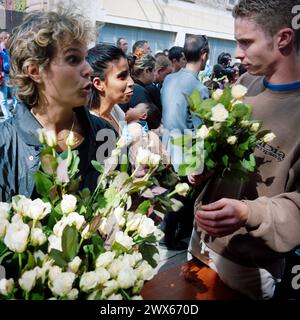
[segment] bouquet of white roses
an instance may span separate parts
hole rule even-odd
[[[238,178],[242,180],[247,178],[247,172],[254,172],[256,165],[254,154],[254,149],[256,145],[262,142],[269,142],[274,139],[275,135],[269,130],[261,130],[262,125],[262,121],[251,119],[252,109],[250,105],[244,103],[243,99],[247,92],[247,88],[241,85],[236,85],[231,88],[226,86],[224,90],[218,89],[212,94],[212,98],[202,101],[200,93],[195,89],[190,96],[186,96],[192,114],[198,117],[202,123],[196,130],[194,136],[184,136],[176,139],[172,142],[176,145],[182,146],[182,140],[185,157],[185,161],[179,167],[179,175],[184,176],[194,173],[204,173],[213,170],[219,172],[224,176]]]
[[[176,192],[182,194],[187,192],[185,187],[178,183],[175,190],[166,196],[167,190],[158,185],[157,174],[164,171],[159,157],[148,152],[140,151],[136,165],[147,165],[148,171],[144,177],[136,178],[134,172],[129,176],[126,165],[122,165],[120,170],[116,170],[117,164],[116,159],[120,152],[120,142],[110,158],[102,165],[94,160],[93,165],[99,172],[98,186],[92,194],[88,189],[78,190],[80,179],[78,172],[79,157],[77,152],[71,149],[74,142],[72,134],[67,139],[68,150],[60,154],[55,151],[56,135],[43,129],[39,134],[39,141],[45,145],[40,157],[42,168],[35,174],[36,188],[41,197],[33,200],[20,195],[13,196],[11,203],[0,203],[0,267],[5,270],[5,277],[0,280],[0,299],[30,299],[34,300],[53,299],[141,299],[140,293],[145,282],[154,276],[154,271],[159,259],[157,244],[163,234],[148,215],[169,210],[174,211],[180,207],[181,203],[171,197]],[[173,176],[173,185],[178,182]]]

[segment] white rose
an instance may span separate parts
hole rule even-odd
[[[145,149],[141,147],[139,147],[137,153],[136,158],[136,162],[137,166],[142,165],[148,165],[151,152],[147,149]]]
[[[231,90],[232,97],[235,99],[240,99],[244,98],[244,97],[246,94],[248,90],[245,86],[238,84],[240,85],[234,85]]]
[[[130,231],[135,231],[138,227],[140,223],[142,218],[142,214],[138,214],[140,213],[133,215],[133,217],[128,220],[126,226],[127,230]]]
[[[39,142],[42,144],[43,144],[45,143],[44,134],[43,135],[44,129],[37,129],[38,137]]]
[[[123,300],[123,296],[120,294],[113,294],[106,299],[108,300]]]
[[[77,289],[73,288],[67,295],[67,299],[70,300],[76,300],[78,298],[79,292]]]
[[[36,251],[33,253],[34,259],[37,265],[38,261],[39,260],[43,263],[47,255],[45,255],[41,250],[37,250],[39,251]]]
[[[101,253],[98,257],[96,261],[96,266],[97,268],[101,267],[105,267],[104,268],[110,264],[113,260],[115,256],[115,252],[107,251],[108,252]]]
[[[128,254],[123,255],[125,256],[120,257],[123,264],[130,267],[134,267],[136,263],[136,259],[134,255]]]
[[[107,282],[110,278],[110,274],[105,268],[101,267],[95,270],[97,277],[97,284],[101,284],[102,285]]]
[[[50,287],[50,288],[54,295],[63,296],[67,295],[71,290],[72,288],[73,283],[75,279],[75,274],[71,272],[62,272],[56,276],[52,281]]]
[[[8,279],[4,279],[6,278],[0,280],[0,293],[5,296],[6,296],[11,293],[14,287],[14,280],[11,278],[7,280]]]
[[[72,261],[68,263],[68,266],[71,272],[72,271],[73,273],[77,273],[77,271],[78,271],[82,261],[77,255]]]
[[[132,297],[131,296],[131,300],[143,300],[143,297],[140,295],[136,295]]]
[[[48,203],[44,203],[41,199],[36,199],[31,202],[31,203],[28,211],[24,212],[24,215],[29,217],[34,220],[41,220],[47,215],[51,212],[51,204],[47,202]]]
[[[28,199],[24,197],[22,197],[16,204],[16,210],[19,215],[23,216],[27,216],[28,211],[29,212],[32,201],[31,199]]]
[[[30,230],[29,226],[21,221],[17,221],[19,222],[9,224],[7,227],[6,234],[4,238],[4,242],[9,249],[17,253],[21,253],[25,251],[27,246],[28,238]]]
[[[209,132],[210,130],[205,126],[207,125],[202,125],[200,129],[197,129],[196,134],[196,138],[204,139],[208,137],[209,136]]]
[[[52,249],[56,249],[60,251],[62,251],[62,241],[61,237],[58,237],[54,235],[52,235],[48,237],[48,241],[49,243],[48,248],[48,252],[52,251],[50,250]]]
[[[64,214],[67,214],[72,212],[75,211],[76,207],[77,200],[75,196],[71,195],[63,195],[63,197],[61,203],[61,209]]]
[[[241,126],[246,128],[246,127],[250,126],[251,122],[250,124],[250,121],[246,120],[243,120],[240,122]]]
[[[211,109],[212,113],[212,115],[211,120],[214,121],[219,122],[223,122],[227,119],[229,114],[224,105],[219,103]]]
[[[1,218],[4,219],[8,219],[9,217],[9,211],[10,213],[11,205],[9,204],[4,202],[0,202],[0,220]]]
[[[260,126],[260,123],[256,122],[252,124],[250,128],[251,131],[253,132],[257,132]]]
[[[227,138],[228,145],[229,144],[234,145],[237,141],[237,137],[235,136],[231,136]]]
[[[145,238],[151,234],[153,233],[156,228],[152,219],[148,218],[145,216],[143,216],[140,224],[137,230],[138,230],[139,235],[143,238]]]
[[[44,234],[42,229],[38,228],[34,228],[32,229],[31,230],[31,237],[30,235],[31,244],[34,246],[40,246],[46,242],[47,238],[45,234]]]
[[[124,208],[118,207],[114,209],[114,215],[117,221],[119,226],[121,227],[124,226],[125,222],[126,222],[124,216]]]
[[[46,143],[49,147],[55,147],[57,143],[56,136],[56,134],[54,130],[43,129],[42,128],[43,132],[44,139]]]
[[[81,215],[76,212],[72,212],[66,217],[62,219],[65,219],[66,224],[70,226],[75,225],[77,230],[79,231],[80,230],[82,226],[85,222],[84,216]]]
[[[48,276],[51,282],[53,282],[55,279],[56,278],[62,273],[62,269],[59,267],[55,265],[56,266],[52,266],[49,268],[49,272]]]
[[[109,264],[108,270],[112,278],[115,278],[123,267],[123,264],[121,260],[117,259],[118,260],[113,260],[110,265]]]
[[[77,143],[75,142],[77,142],[73,131],[70,131],[68,136],[66,140],[66,145],[71,148]]]
[[[262,138],[263,142],[268,143],[272,141],[273,141],[276,136],[275,134],[271,132],[271,133],[266,134],[263,138],[263,140]]]
[[[155,270],[150,266],[148,262],[144,260],[140,266],[136,269],[137,274],[139,279],[144,280],[150,280],[154,277],[155,273]]]
[[[107,225],[108,227],[107,222],[107,218],[103,217],[105,218],[101,218],[100,223],[98,230],[99,231],[101,235],[106,235],[108,232]]]
[[[140,280],[136,281],[136,282],[133,288],[132,289],[132,293],[135,294],[139,294],[143,288],[144,284],[144,281],[143,280]]]
[[[216,122],[214,123],[212,128],[217,131],[219,131],[222,125],[222,123],[218,123]]]
[[[26,271],[24,272],[18,282],[19,282],[20,287],[25,291],[28,292],[30,292],[35,285],[36,283],[36,270],[34,269],[35,270]]]
[[[217,101],[220,99],[223,94],[223,90],[219,89],[215,90],[212,94],[212,98]]]
[[[137,279],[137,275],[134,269],[127,266],[125,266],[125,267],[121,269],[118,275],[117,280],[118,283],[121,288],[126,289],[133,287]]]
[[[189,189],[189,185],[186,183],[178,183],[175,187],[175,192],[180,195],[185,197],[188,193]]]
[[[118,231],[115,236],[115,241],[120,244],[128,250],[130,250],[134,244],[133,239],[123,232],[122,231]]]
[[[104,284],[104,288],[102,289],[102,293],[103,297],[106,297],[110,295],[116,291],[118,290],[119,286],[118,282],[115,280],[113,279],[108,281]]]
[[[152,153],[150,153],[149,157],[148,164],[150,168],[154,168],[158,166],[161,158],[160,159],[160,155]]]
[[[66,222],[64,218],[63,218],[60,220],[54,225],[53,230],[54,235],[58,237],[62,237],[62,234],[64,229],[66,225]]]
[[[89,232],[90,225],[89,224],[87,225],[86,226],[81,233],[81,237],[84,239],[87,239],[91,236]]]
[[[86,272],[82,274],[79,285],[81,290],[85,292],[88,292],[93,289],[98,285],[98,274],[94,271],[90,271],[92,272]]]
[[[20,221],[23,222],[23,219],[21,215],[17,214],[15,214],[11,219],[11,223],[16,223]]]
[[[5,236],[7,228],[9,224],[8,220],[1,218],[0,219],[0,238],[3,238]]]

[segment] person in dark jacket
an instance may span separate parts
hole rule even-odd
[[[89,162],[104,155],[96,151],[109,134],[113,138],[114,132],[110,125],[104,120],[91,115],[84,107],[91,89],[91,81],[92,69],[85,59],[87,52],[87,45],[90,33],[90,29],[84,17],[72,11],[62,8],[55,12],[37,12],[29,14],[24,20],[22,24],[14,30],[9,45],[11,57],[11,74],[14,85],[18,88],[16,92],[18,103],[15,116],[7,120],[0,125],[0,201],[8,201],[13,195],[21,194],[27,197],[36,197],[35,192],[33,175],[39,167],[39,155],[42,147],[37,138],[37,129],[44,128],[55,131],[57,139],[56,149],[60,153],[67,148],[66,139],[72,130],[76,140],[74,147],[79,151],[80,161],[80,173],[83,179],[80,187],[88,187],[92,190],[96,186],[97,174]],[[107,129],[105,134],[99,133],[99,129]],[[113,149],[115,141],[110,142]]]

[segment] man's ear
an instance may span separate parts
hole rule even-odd
[[[148,113],[147,112],[143,112],[140,117],[140,119],[145,120],[147,119]]]
[[[37,83],[41,83],[41,76],[39,68],[36,64],[29,64],[31,65],[27,66],[27,73],[30,78]]]
[[[92,82],[95,88],[101,93],[105,92],[104,91],[103,81],[98,77],[94,77]]]
[[[277,34],[277,41],[278,49],[281,50],[286,49],[286,48],[291,46],[292,43],[293,45],[293,39],[295,35],[294,31],[290,28],[283,28],[285,29],[281,29]]]

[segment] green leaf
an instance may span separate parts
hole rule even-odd
[[[222,161],[225,167],[229,166],[228,165],[229,158],[228,155],[224,155],[222,158]]]
[[[2,261],[4,261],[5,258],[14,253],[10,251],[3,253],[0,257],[0,263],[1,265]]]
[[[186,98],[189,105],[191,111],[194,112],[198,112],[200,108],[200,106],[202,102],[202,98],[200,92],[196,89],[195,88],[189,96],[185,94],[184,95]]]
[[[31,252],[28,250],[27,249],[28,258],[27,263],[27,267],[29,270],[33,269],[35,265],[35,261],[33,256]]]
[[[256,164],[255,158],[253,154],[253,153],[249,156],[249,160],[243,159],[242,161],[241,159],[241,164],[246,170],[250,172],[254,172]]]
[[[62,268],[67,266],[68,264],[64,257],[62,252],[56,249],[51,249],[50,254],[49,252],[49,257],[54,260],[56,265],[60,266]]]
[[[189,146],[191,144],[192,140],[192,136],[190,135],[182,135],[180,136],[175,138],[171,138],[171,140],[170,140],[173,145],[178,146]]]
[[[144,201],[140,204],[136,210],[137,213],[147,214],[148,210],[151,206],[151,202],[149,200],[145,200],[147,201]]]
[[[39,293],[32,293],[31,296],[31,300],[44,300],[45,299],[44,296]]]
[[[140,251],[144,260],[146,260],[154,269],[157,265],[157,263],[155,259],[153,259],[154,254],[158,253],[158,250],[156,246],[150,244],[144,243],[140,245]]]
[[[38,194],[44,197],[47,197],[51,188],[53,184],[51,180],[43,173],[40,171],[38,171],[34,173],[34,177],[36,189]]]
[[[69,169],[69,173],[70,177],[72,177],[78,172],[79,172],[78,166],[79,167],[80,160],[79,156],[74,156]]]
[[[62,236],[62,243],[63,255],[67,261],[71,261],[77,255],[78,249],[78,241],[79,235],[77,230],[75,226],[68,226],[68,225],[64,228]]]
[[[207,113],[211,112],[211,110],[217,103],[218,105],[218,102],[212,99],[208,99],[204,100],[201,104],[200,109],[201,112]]]
[[[172,198],[171,201],[171,207],[173,212],[177,212],[178,211],[183,207],[183,203],[178,200],[174,198]]]
[[[91,163],[96,170],[101,174],[103,173],[104,169],[103,165],[101,165],[98,161],[92,160]]]
[[[115,188],[111,187],[105,191],[104,196],[107,201],[108,206],[111,207],[117,207],[120,203],[121,199],[121,195],[119,193]]]
[[[97,254],[101,253],[105,252],[104,243],[103,239],[101,238],[99,234],[94,234],[91,239],[92,239],[92,242],[94,246],[94,251],[95,255],[99,255]]]
[[[231,88],[227,86],[226,86],[223,91],[223,93],[221,97],[218,102],[219,103],[223,104],[226,108],[227,110],[228,108],[232,98],[231,93]]]
[[[124,172],[128,172],[129,168],[129,162],[128,158],[126,154],[122,154],[121,159],[120,171],[126,173]]]
[[[233,106],[233,110],[231,114],[234,116],[234,117],[239,118],[249,117],[251,113],[251,109],[250,109],[249,105],[243,104],[236,104]]]

